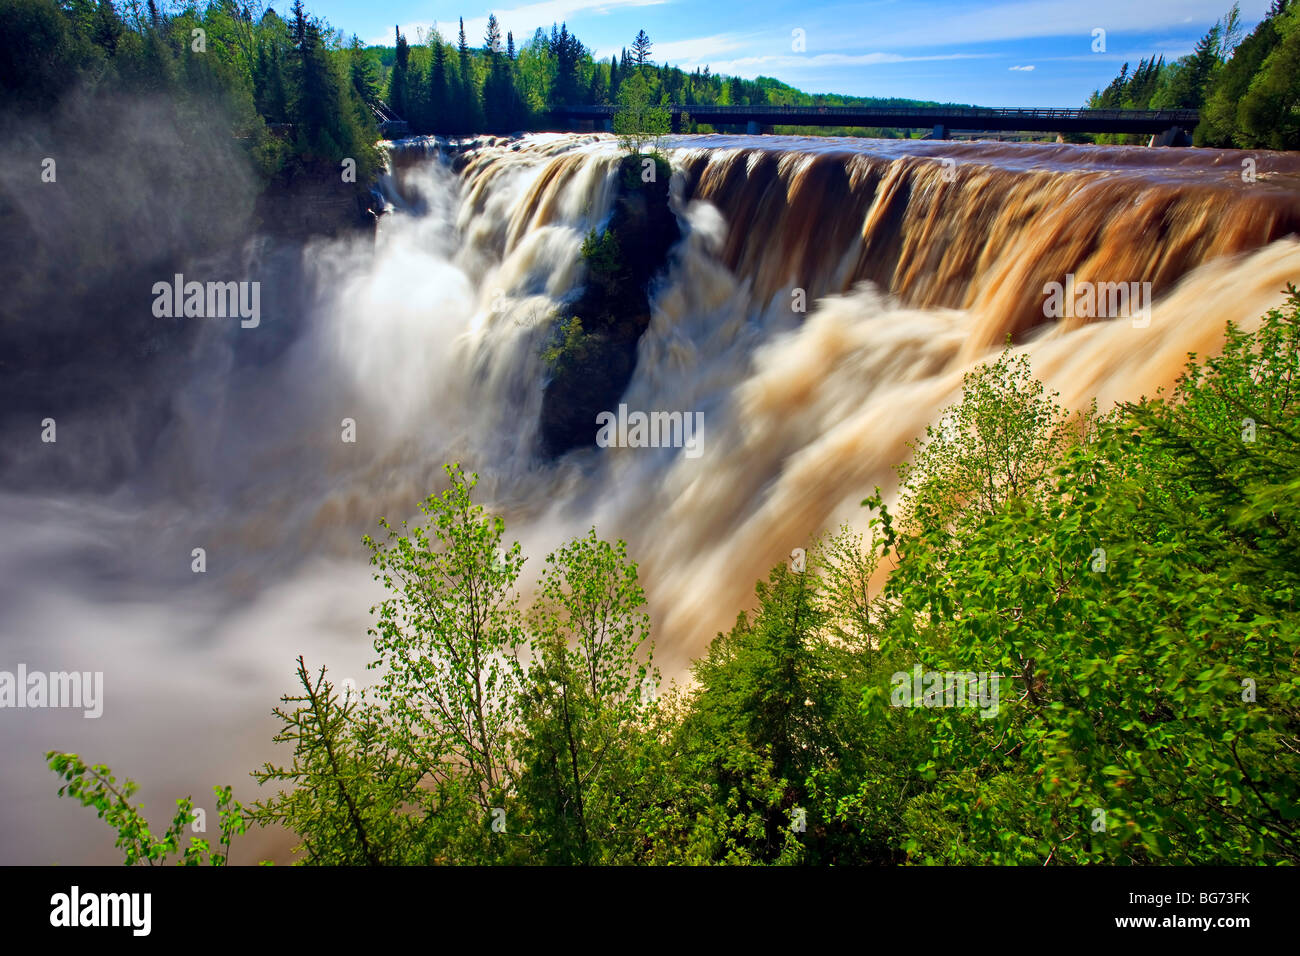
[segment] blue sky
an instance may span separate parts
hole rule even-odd
[[[1197,39],[1230,8],[1231,0],[996,0],[980,3],[957,0],[797,0],[508,0],[500,5],[422,0],[306,0],[307,7],[335,27],[370,42],[391,44],[396,23],[412,41],[436,22],[445,35],[455,38],[458,16],[464,16],[470,43],[480,44],[489,11],[521,41],[554,21],[567,23],[584,43],[604,59],[629,44],[641,27],[652,37],[654,60],[690,69],[708,64],[714,71],[747,77],[769,75],[811,92],[908,97],[996,106],[1080,106],[1093,89],[1106,85],[1122,65],[1156,53],[1172,59],[1190,52]],[[1247,32],[1264,15],[1270,0],[1242,0],[1241,9]],[[1095,29],[1105,30],[1105,52],[1093,52]],[[797,31],[802,31],[804,50],[796,50]],[[275,0],[275,6],[288,8],[288,0]]]

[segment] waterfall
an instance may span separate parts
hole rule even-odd
[[[908,445],[959,393],[962,374],[1011,339],[1068,408],[1133,399],[1174,383],[1188,352],[1213,353],[1229,319],[1250,328],[1300,274],[1300,157],[1229,151],[684,136],[670,141],[672,205],[685,234],[652,292],[652,316],[623,402],[632,410],[700,413],[704,429],[698,458],[679,448],[592,447],[549,462],[537,455],[537,426],[551,325],[582,286],[581,241],[610,217],[617,188],[618,147],[611,136],[539,135],[456,150],[427,138],[392,144],[382,190],[389,209],[372,236],[314,241],[301,251],[310,287],[292,320],[267,314],[259,329],[206,325],[169,400],[171,417],[123,481],[92,493],[48,487],[0,494],[0,630],[7,659],[45,670],[104,670],[105,719],[51,712],[10,713],[0,752],[5,862],[112,860],[111,838],[59,800],[39,755],[48,748],[76,750],[143,781],[150,810],[185,792],[203,800],[220,781],[251,797],[246,771],[271,755],[269,710],[290,686],[295,656],[366,685],[368,607],[378,598],[359,541],[379,517],[410,518],[453,459],[480,475],[478,501],[502,513],[526,552],[525,591],[548,550],[588,528],[627,540],[649,598],[658,663],[677,678],[749,601],[754,581],[825,528],[866,522],[859,502],[878,485],[888,491]],[[1150,283],[1149,322],[1081,314],[1045,319],[1044,288],[1069,276],[1077,283]],[[39,818],[63,834],[52,844],[19,840],[20,821]],[[243,343],[279,333],[288,339],[272,358],[251,360]],[[96,422],[132,415],[132,382],[122,382],[122,406],[86,412]],[[11,469],[38,474],[40,449],[17,455]],[[1240,160],[1250,154],[1267,174],[1245,183]],[[207,572],[192,573],[192,548],[205,548]],[[341,440],[344,419],[354,422],[357,441]]]

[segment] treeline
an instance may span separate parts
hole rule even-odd
[[[378,164],[376,123],[365,101],[365,64],[359,42],[346,49],[328,26],[305,12],[300,0],[295,0],[288,20],[259,4],[219,0],[187,4],[168,11],[152,0],[116,5],[110,0],[12,0],[0,7],[0,87],[12,115],[55,114],[70,101],[108,104],[147,96],[160,108],[170,108],[194,129],[221,126],[240,143],[264,176],[319,166],[337,171],[343,158],[355,159],[358,180],[364,182]]]
[[[370,75],[380,75],[367,89],[382,91],[390,107],[419,133],[505,133],[539,127],[549,106],[622,104],[627,98],[624,87],[633,76],[646,85],[635,96],[652,104],[789,105],[938,105],[908,100],[807,94],[767,76],[749,80],[712,73],[707,66],[688,73],[671,65],[653,63],[653,43],[642,29],[629,49],[600,60],[563,24],[552,24],[549,34],[539,28],[519,47],[509,31],[503,39],[495,15],[491,15],[481,43],[469,44],[462,20],[454,43],[435,29],[412,42],[396,27],[394,47],[367,47]],[[712,132],[710,125],[688,122],[685,132]]]
[[[654,64],[651,39],[642,30],[627,50],[601,61],[564,24],[537,31],[521,46],[490,17],[485,36],[472,44],[461,26],[454,41],[435,31],[412,42],[397,29],[394,47],[366,47],[305,12],[299,0],[285,19],[262,0],[164,3],[149,0],[13,0],[0,8],[0,85],[7,109],[17,116],[53,112],[71,95],[101,101],[123,96],[161,95],[192,122],[225,126],[265,176],[356,159],[361,182],[376,168],[377,118],[383,105],[418,133],[506,133],[540,128],[550,105],[622,104],[625,83],[634,75],[646,85],[636,96],[652,104],[789,105],[936,105],[906,100],[807,94],[767,76],[751,80]],[[691,123],[686,131],[710,132],[712,127]],[[814,129],[816,133],[837,134],[850,130]],[[892,136],[893,130],[854,130]]]
[[[1284,309],[1270,311],[1252,334],[1229,325],[1221,356],[1191,363],[1172,393],[1099,413],[1065,411],[1012,351],[966,376],[961,400],[917,441],[912,461],[900,469],[900,503],[887,508],[877,491],[865,534],[847,528],[797,549],[757,587],[755,608],[712,642],[686,689],[663,689],[652,664],[644,596],[625,548],[587,533],[546,558],[528,608],[518,593],[524,555],[504,539],[504,522],[471,502],[474,479],[449,466],[449,487],[423,502],[426,519],[365,539],[387,596],[374,611],[375,681],[366,689],[340,685],[298,660],[299,688],[276,711],[288,757],[253,774],[275,792],[246,808],[220,787],[221,847],[182,842],[193,807],[183,800],[169,829],[156,837],[108,771],[67,753],[47,755],[69,794],[98,809],[116,830],[127,861],[225,861],[232,838],[249,825],[283,824],[299,836],[298,859],[307,864],[547,863],[552,864],[772,863],[1263,864],[1300,862],[1300,465],[1300,293],[1292,287]]]
[[[1200,39],[1192,53],[1168,64],[1163,57],[1141,61],[1131,73],[1127,62],[1106,89],[1094,92],[1087,104],[1088,108],[1200,109],[1202,118],[1193,136],[1196,145],[1230,148],[1300,149],[1300,5],[1291,0],[1275,0],[1263,20],[1244,38],[1237,4]],[[1098,135],[1096,142],[1139,142],[1138,136]]]

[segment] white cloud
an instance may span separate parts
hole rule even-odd
[[[1008,68],[1013,71],[1031,72],[1035,70],[1035,65],[1014,65]]]

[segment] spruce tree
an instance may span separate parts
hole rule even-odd
[[[648,65],[652,65],[652,61],[650,55],[652,44],[646,33],[642,28],[634,40],[633,48],[634,56],[634,61],[638,68]]]
[[[452,131],[452,102],[446,60],[446,50],[440,36],[436,32],[432,41],[433,52],[430,73],[430,124],[433,132],[445,133]]]
[[[400,117],[405,117],[407,113],[406,93],[409,58],[409,44],[399,28],[395,26],[396,44],[394,65],[390,78],[389,95],[388,104],[393,113]]]

